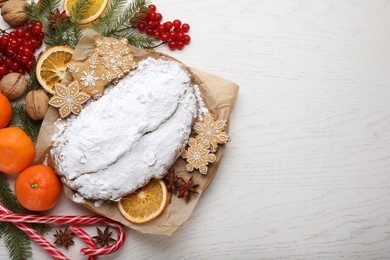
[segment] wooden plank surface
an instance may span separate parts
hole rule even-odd
[[[193,67],[221,76],[237,83],[241,86],[235,110],[232,115],[230,133],[233,142],[228,144],[220,169],[213,182],[205,193],[189,221],[170,237],[144,235],[128,229],[126,245],[117,253],[104,259],[368,259],[390,259],[390,1],[381,0],[296,0],[188,1],[184,0],[168,1],[157,0],[153,2],[168,21],[177,18],[190,24],[193,42],[182,51],[171,52],[165,47],[158,47],[158,51],[165,52]],[[73,214],[87,212],[63,198],[60,203],[50,214]],[[78,252],[83,242],[78,241],[67,253],[75,259],[82,259]],[[34,247],[34,259],[49,259],[41,249]],[[0,259],[7,259],[7,254],[1,241],[0,246]]]

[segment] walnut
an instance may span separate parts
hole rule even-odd
[[[47,95],[42,91],[38,90],[32,90],[27,94],[26,99],[26,111],[30,118],[37,121],[42,120],[45,116],[48,109],[49,104],[49,99]]]
[[[8,1],[10,0],[0,0],[0,8]]]
[[[3,77],[3,78],[0,82],[0,90],[10,101],[14,101],[22,97],[26,91],[28,83],[26,79],[22,74],[18,73],[11,73],[7,75]]]
[[[2,6],[1,10],[1,14],[5,22],[9,24],[12,27],[17,27],[21,26],[26,23],[28,19],[27,15],[24,10],[24,6],[27,2],[20,0],[11,0],[13,1],[8,1]]]

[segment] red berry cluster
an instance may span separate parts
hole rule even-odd
[[[161,13],[157,13],[156,10],[157,10],[155,5],[148,5],[149,12],[148,10],[142,20],[137,26],[138,30],[145,32],[148,36],[153,36],[157,39],[168,43],[169,48],[172,50],[178,49],[180,50],[184,48],[184,46],[189,44],[192,38],[186,33],[190,30],[190,26],[186,23],[183,23],[177,19],[172,22],[168,21],[163,23],[161,23],[163,17]]]
[[[39,21],[35,21],[27,24],[23,27],[19,27],[14,31],[9,33],[3,32],[3,36],[0,37],[0,60],[0,79],[9,73],[13,72],[17,72],[23,74],[27,72],[29,73],[33,67],[35,59],[34,53],[42,44],[44,37],[42,30],[42,23]]]

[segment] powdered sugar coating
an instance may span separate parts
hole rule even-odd
[[[197,114],[197,98],[189,76],[180,63],[173,61],[149,58],[137,64],[139,68],[123,79],[110,91],[100,99],[88,105],[81,113],[79,117],[56,122],[57,132],[53,139],[54,144],[52,152],[58,171],[62,176],[65,183],[83,197],[89,199],[117,201],[123,196],[134,191],[148,182],[152,177],[161,178],[177,157],[179,151],[187,141],[191,130],[192,123]]]

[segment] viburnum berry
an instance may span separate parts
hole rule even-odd
[[[171,50],[175,50],[176,48],[176,41],[170,41],[169,43],[168,41],[168,46]]]
[[[33,26],[31,30],[32,34],[35,35],[39,35],[42,31],[42,25],[37,24]]]
[[[163,17],[161,13],[156,13],[156,21],[160,22],[161,21]]]
[[[169,39],[172,40],[172,41],[177,39],[177,34],[174,32],[170,32],[169,35]]]
[[[22,56],[21,60],[23,64],[27,64],[30,60],[27,56]]]
[[[161,41],[165,42],[169,40],[169,34],[167,33],[161,33],[160,36]]]
[[[191,39],[191,37],[190,36],[186,34],[184,37],[184,38],[183,42],[187,45],[190,43]]]
[[[33,39],[32,38],[32,34],[31,33],[27,31],[24,37],[24,39],[29,40]]]
[[[154,32],[152,28],[147,28],[145,32],[146,32],[146,34],[150,36],[154,35]]]
[[[8,46],[10,47],[7,47],[5,54],[7,57],[11,58],[15,55],[15,51],[12,47]]]
[[[26,64],[27,69],[32,69],[33,65],[34,67],[34,63],[31,59],[27,64],[27,66]]]
[[[182,49],[184,48],[184,43],[181,41],[177,41],[176,45],[177,49],[181,50]]]
[[[172,29],[173,25],[172,22],[166,22],[163,24],[166,30],[168,30]]]
[[[164,26],[160,24],[157,28],[158,32],[161,33],[166,31],[165,27]]]
[[[6,66],[0,66],[0,74],[1,76],[5,76],[8,72],[8,70]]]
[[[4,47],[8,46],[8,44],[10,41],[10,37],[6,35],[4,37],[3,35],[0,39],[0,44],[3,48]]]
[[[9,35],[10,39],[17,39],[17,36],[15,32],[11,32]]]
[[[190,30],[190,26],[186,23],[183,23],[181,27],[181,28],[183,31],[184,32],[188,32]]]
[[[180,28],[182,23],[180,20],[177,19],[173,21],[173,26],[176,28]]]
[[[182,32],[178,32],[177,35],[177,40],[180,41],[184,41],[185,34]]]
[[[15,32],[16,32],[16,34],[19,38],[23,38],[26,34],[26,31],[22,28],[17,28]]]
[[[148,14],[148,16],[149,20],[154,21],[156,21],[156,12],[154,11],[150,11]]]
[[[140,22],[137,26],[137,29],[141,31],[145,31],[146,27],[146,26],[144,22]]]

